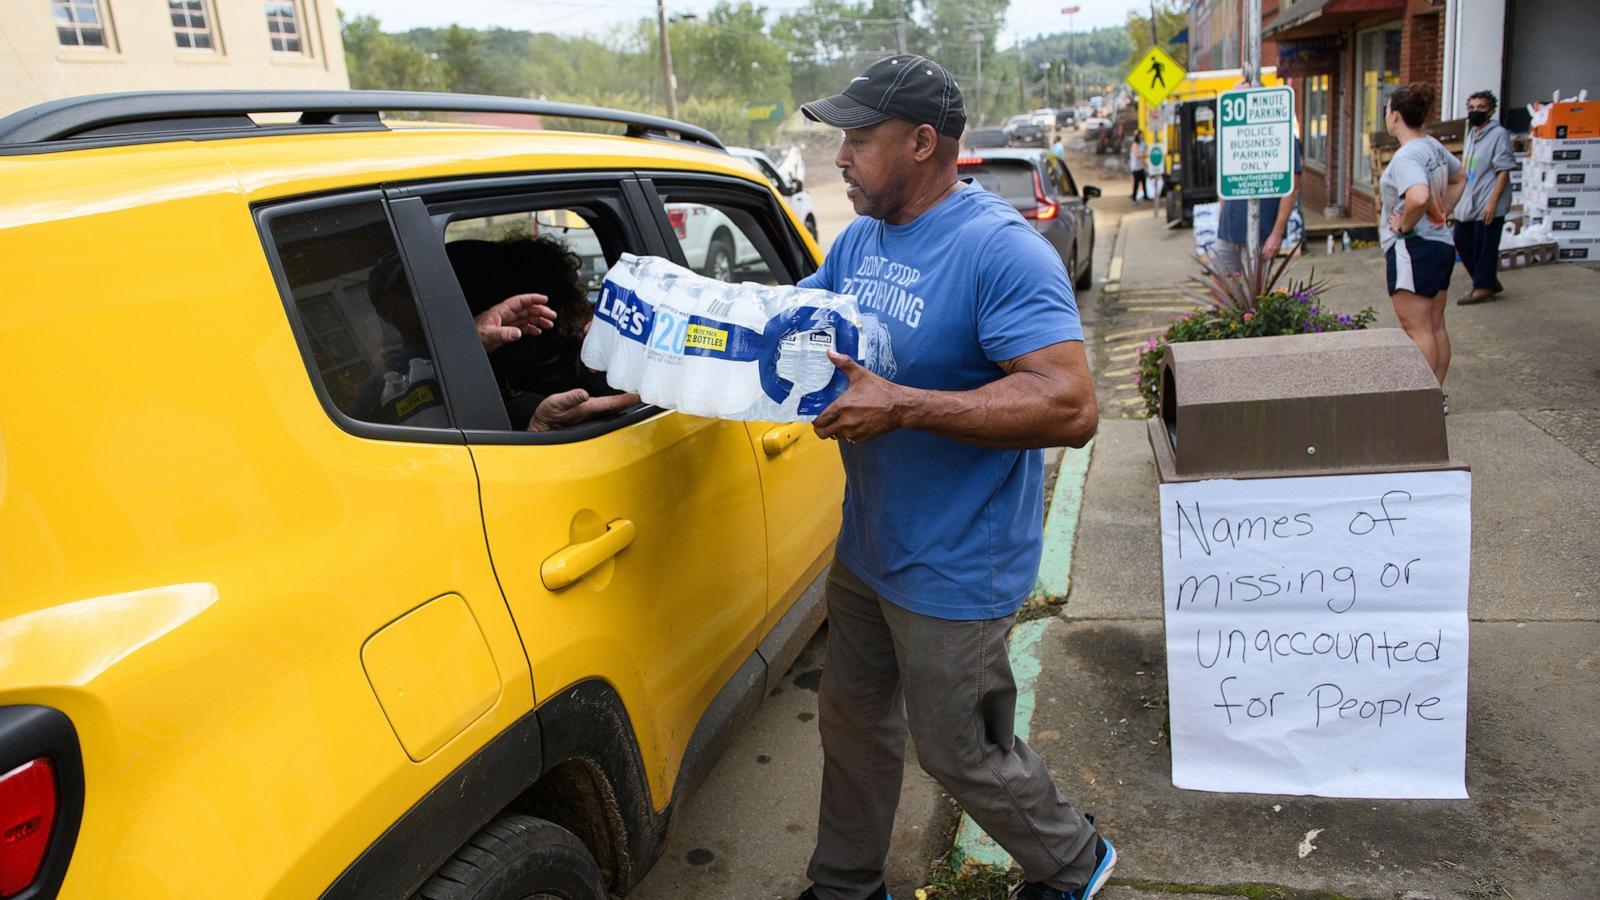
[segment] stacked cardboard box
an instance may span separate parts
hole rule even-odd
[[[1527,227],[1545,226],[1551,232],[1560,248],[1559,258],[1563,260],[1600,260],[1600,136],[1572,138],[1547,138],[1535,136],[1521,174],[1521,199]]]

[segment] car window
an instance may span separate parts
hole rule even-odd
[[[1023,160],[986,160],[980,163],[969,163],[958,166],[961,176],[971,176],[978,185],[1013,202],[1032,202],[1035,197],[1034,170],[1030,164]]]
[[[347,202],[303,204],[270,213],[265,219],[293,315],[315,381],[332,406],[351,419],[372,424],[443,429],[452,425],[421,312],[381,201],[374,197]]]
[[[1057,160],[1057,163],[1060,167],[1066,186],[1069,196],[1077,196],[1079,193],[1079,188],[1071,172],[1070,167],[1063,160]]]
[[[683,255],[683,263],[700,274],[731,283],[750,281],[768,285],[793,283],[801,273],[789,249],[796,245],[787,232],[788,224],[775,218],[769,196],[741,188],[656,182],[658,196],[671,231],[668,240],[675,240]]]
[[[1053,157],[1047,161],[1048,180],[1057,199],[1065,199],[1073,197],[1076,193],[1065,166],[1057,159]]]
[[[444,228],[445,252],[463,298],[476,321],[488,321],[500,309],[529,294],[537,294],[556,315],[555,327],[503,342],[479,335],[512,430],[526,431],[541,403],[554,396],[580,390],[595,398],[617,394],[607,385],[604,374],[583,366],[580,354],[606,272],[625,248],[618,224],[602,206],[560,205],[555,204],[475,215],[457,214]]]
[[[785,187],[784,180],[776,170],[765,158],[758,156],[750,159],[767,179],[774,189],[781,193]]]

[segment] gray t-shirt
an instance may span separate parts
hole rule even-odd
[[[1390,231],[1388,224],[1394,212],[1402,207],[1404,193],[1413,186],[1423,183],[1429,187],[1430,206],[1417,221],[1412,233],[1424,239],[1454,245],[1453,230],[1446,224],[1444,211],[1435,205],[1442,204],[1448,178],[1460,170],[1460,162],[1433,137],[1425,135],[1404,144],[1398,149],[1379,179],[1382,208],[1379,226],[1381,245],[1387,251],[1399,237]]]
[[[1462,163],[1466,169],[1467,185],[1454,211],[1456,221],[1477,221],[1481,219],[1494,188],[1499,172],[1517,169],[1508,132],[1496,122],[1490,121],[1481,131],[1469,128],[1466,136]],[[1501,218],[1508,213],[1511,203],[1511,191],[1508,185],[1497,200],[1494,215]]]

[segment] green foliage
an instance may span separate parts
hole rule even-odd
[[[345,21],[341,16],[341,32],[347,60],[351,87],[358,89],[379,89],[437,91],[447,89],[447,75],[443,68],[424,51],[400,38],[381,32],[379,20],[371,16],[361,16]]]
[[[1181,62],[1186,63],[1188,59],[1187,43],[1173,43],[1174,36],[1188,27],[1188,8],[1190,4],[1184,0],[1155,0],[1154,5],[1157,43]],[[1133,48],[1129,52],[1124,62],[1122,76],[1131,69],[1149,49],[1152,43],[1152,35],[1149,15],[1140,13],[1141,7],[1136,7],[1128,12],[1126,30]]]
[[[1148,416],[1158,413],[1161,363],[1168,343],[1342,331],[1364,329],[1376,319],[1376,312],[1370,306],[1353,316],[1334,313],[1321,305],[1320,300],[1326,285],[1312,280],[1292,284],[1257,297],[1250,306],[1221,303],[1199,308],[1171,321],[1161,336],[1152,336],[1139,353],[1136,379]]]

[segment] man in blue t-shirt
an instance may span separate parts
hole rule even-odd
[[[801,283],[856,296],[882,349],[867,360],[878,372],[834,354],[851,387],[814,420],[818,436],[839,439],[847,479],[843,523],[827,588],[830,632],[818,707],[825,762],[817,843],[803,900],[861,900],[884,897],[883,874],[901,783],[907,734],[915,740],[921,764],[1022,867],[1027,883],[1018,897],[1042,900],[1089,898],[1106,881],[1116,854],[1054,785],[1045,763],[1012,731],[1016,696],[1005,643],[1018,609],[1033,588],[1042,552],[1043,446],[1083,446],[1097,430],[1097,411],[1075,302],[1065,267],[1053,247],[1004,199],[957,179],[957,156],[965,119],[961,92],[944,68],[922,56],[900,55],[874,63],[837,95],[803,105],[806,116],[844,130],[836,160],[858,217],[839,235],[821,269]]]

